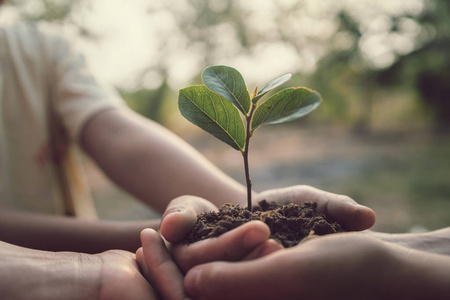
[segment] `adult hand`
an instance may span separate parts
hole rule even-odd
[[[197,266],[188,271],[185,278],[185,288],[187,293],[196,299],[260,299],[401,299],[446,299],[450,291],[450,260],[448,256],[431,254],[400,247],[360,233],[341,233],[321,237],[309,238],[295,247],[281,250],[258,259],[244,262],[214,262]]]
[[[136,259],[145,277],[155,288],[162,299],[169,300],[184,300],[189,299],[185,292],[183,284],[184,276],[181,272],[176,264],[172,259],[159,233],[152,229],[146,229],[141,232],[141,237],[142,247],[137,250],[136,255]]]
[[[0,299],[72,299],[95,300],[120,300],[124,299],[137,300],[145,300],[158,299],[157,294],[140,272],[133,253],[120,250],[111,250],[95,255],[73,252],[56,252],[44,251],[21,247],[0,241],[0,288]]]
[[[141,234],[142,248],[138,249],[136,253],[136,259],[145,277],[157,291],[162,299],[170,300],[172,299],[177,300],[190,299],[184,289],[184,275],[172,258],[161,237],[154,229],[144,229]],[[230,236],[236,236],[238,241],[241,233],[246,231],[234,229],[225,240],[221,237],[215,239],[217,243],[200,242],[196,243],[195,249],[190,249],[189,246],[179,246],[180,252],[193,256],[197,264],[223,259],[230,259],[230,257],[224,255],[220,247],[227,248],[227,245],[223,245],[224,241],[229,240],[231,244],[236,243]],[[282,248],[280,245],[274,242],[268,242],[264,239],[268,237],[263,237],[260,247],[254,247],[254,251],[247,253],[240,248],[234,252],[235,246],[228,247],[231,251],[229,253],[237,259],[247,260],[262,256]],[[181,259],[182,265],[183,262],[186,270],[190,267],[186,264],[193,264],[188,260]],[[196,254],[196,249],[205,254],[204,256]],[[214,247],[219,253],[214,255]],[[186,259],[186,254],[181,254],[180,255]],[[252,232],[250,228],[247,233]],[[244,225],[240,227],[244,228]]]
[[[98,298],[100,300],[120,300],[124,299],[137,300],[144,300],[159,299],[157,294],[148,281],[141,273],[138,265],[135,259],[135,255],[131,252],[119,250],[111,250],[93,256],[101,259],[100,288],[100,294]],[[92,262],[86,259],[85,262]]]

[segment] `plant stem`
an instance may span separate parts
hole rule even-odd
[[[246,181],[247,189],[247,203],[248,203],[247,207],[250,212],[252,209],[252,182],[250,177],[249,168],[248,157],[249,147],[249,143],[251,136],[251,125],[250,123],[254,112],[256,107],[256,103],[252,103],[252,106],[249,114],[246,118],[246,140],[244,148],[244,151],[242,152],[244,161],[244,165]]]
[[[249,172],[248,155],[248,149],[247,149],[243,151],[244,165],[245,171],[247,190],[247,207],[250,212],[252,209],[252,182],[250,178]],[[248,148],[247,145],[246,148]],[[247,142],[248,144],[248,139]]]

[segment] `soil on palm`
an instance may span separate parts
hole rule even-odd
[[[221,207],[218,212],[210,212],[199,214],[196,225],[187,238],[185,243],[192,243],[209,238],[216,237],[241,225],[252,220],[260,220],[264,222],[269,226],[271,233],[271,238],[275,239],[281,242],[285,248],[291,247],[296,245],[306,237],[313,234],[320,235],[342,232],[341,226],[336,222],[330,222],[326,220],[325,216],[316,212],[317,202],[307,202],[300,205],[296,204],[281,205],[276,203],[263,200],[254,206],[251,212],[246,208],[242,208],[231,204],[226,204]]]

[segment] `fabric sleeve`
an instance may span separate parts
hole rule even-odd
[[[49,86],[51,93],[53,109],[60,117],[69,134],[70,138],[74,141],[78,141],[84,124],[94,115],[103,110],[114,107],[126,106],[117,93],[103,85],[100,84],[96,78],[90,71],[86,65],[84,57],[73,48],[70,43],[59,35],[49,35],[46,39],[45,44],[47,60],[51,65],[49,77],[50,81]]]

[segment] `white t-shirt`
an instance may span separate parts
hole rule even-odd
[[[78,140],[81,129],[87,120],[98,112],[117,105],[121,102],[115,93],[108,92],[99,85],[87,69],[82,56],[74,52],[68,42],[55,33],[50,33],[36,25],[21,24],[5,28],[0,28],[0,206],[16,209],[51,214],[66,214],[89,218],[95,217],[95,211],[84,180],[79,171],[79,159],[74,145]]]

